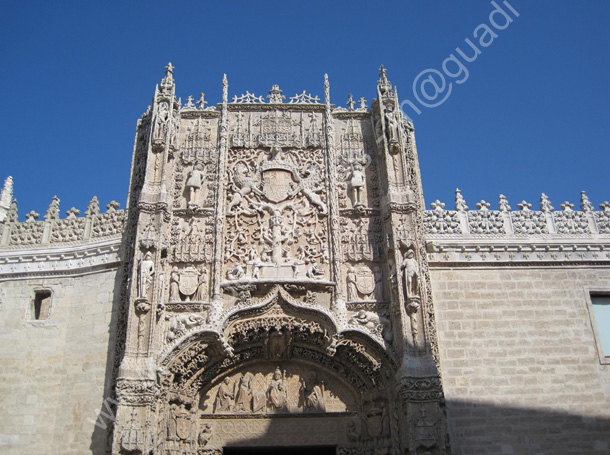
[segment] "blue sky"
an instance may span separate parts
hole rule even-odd
[[[324,72],[330,76],[332,102],[344,106],[349,93],[370,100],[374,97],[379,65],[384,64],[401,100],[414,101],[413,82],[426,69],[436,69],[452,84],[451,95],[436,108],[419,107],[420,115],[405,104],[405,112],[414,120],[426,205],[438,198],[452,207],[455,188],[459,186],[471,208],[483,198],[497,208],[498,194],[505,194],[514,210],[523,198],[537,207],[541,191],[547,193],[556,209],[566,199],[578,206],[580,191],[585,189],[594,205],[610,199],[610,149],[607,138],[610,127],[610,1],[509,0],[518,17],[498,1],[513,20],[487,45],[473,62],[467,62],[455,52],[459,46],[468,57],[473,54],[464,39],[479,43],[472,33],[481,23],[491,26],[489,16],[495,6],[489,1],[412,0],[390,1],[228,1],[172,1],[111,1],[97,2],[45,1],[5,2],[0,20],[0,57],[6,68],[0,72],[2,153],[0,179],[13,175],[21,220],[32,209],[43,215],[55,194],[60,198],[62,215],[73,206],[84,212],[92,195],[97,195],[102,207],[114,199],[125,205],[136,122],[150,103],[167,61],[174,63],[178,97],[204,93],[211,105],[220,101],[222,75],[227,72],[230,97],[249,91],[264,96],[276,82],[288,97],[305,90],[321,97]],[[468,71],[453,79],[442,71],[442,64],[453,53]],[[448,63],[446,72],[456,74],[457,64]]]

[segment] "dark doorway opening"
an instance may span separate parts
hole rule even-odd
[[[225,447],[223,450],[223,455],[336,455],[336,448],[332,446],[302,446],[300,447]]]

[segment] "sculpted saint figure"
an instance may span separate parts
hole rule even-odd
[[[251,373],[246,373],[241,379],[239,385],[236,396],[235,403],[235,411],[252,412],[252,386],[251,382],[253,377]]]
[[[200,271],[199,269],[198,285],[197,289],[195,293],[195,301],[205,301],[207,297],[206,286],[207,269],[205,267],[201,267]]]
[[[173,267],[170,277],[169,301],[174,302],[181,301],[179,290],[179,278],[180,280],[179,272],[177,267]]]
[[[356,271],[354,267],[350,266],[347,273],[347,295],[348,301],[354,301],[358,299],[358,296],[356,282]]]
[[[414,251],[410,249],[407,251],[406,256],[402,264],[404,285],[404,290],[406,294],[406,297],[410,297],[417,296],[419,292],[419,266],[415,258]]]
[[[283,377],[279,369],[280,368],[276,368],[271,381],[267,390],[268,402],[269,405],[272,410],[285,410],[287,405],[287,392]]]
[[[203,184],[204,175],[203,174],[203,166],[199,163],[197,163],[192,171],[190,172],[185,185],[189,192],[188,199],[188,204],[199,205],[198,201],[200,194],[200,190]]]
[[[147,297],[148,291],[152,282],[154,274],[154,262],[152,259],[152,254],[148,251],[140,262],[140,297]]]
[[[227,376],[220,385],[218,389],[215,405],[215,412],[224,412],[229,411],[233,403],[233,399],[234,397],[232,389],[230,386],[230,380]]]

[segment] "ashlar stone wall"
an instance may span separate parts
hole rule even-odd
[[[610,266],[556,266],[538,267],[492,266],[458,267],[442,266],[437,263],[431,272],[439,341],[442,373],[453,454],[607,454],[610,450],[610,366],[600,364],[586,302],[587,289],[610,288]]]
[[[113,304],[115,289],[116,267],[92,273],[68,277],[41,277],[0,282],[0,453],[16,455],[23,454],[64,454],[105,453],[107,431],[100,426],[96,427],[95,421],[112,423],[99,415],[109,391],[113,359],[116,319]],[[53,293],[48,319],[35,321],[32,312],[33,293],[38,289],[48,289]]]

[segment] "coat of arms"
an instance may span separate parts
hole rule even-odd
[[[180,272],[180,276],[179,285],[180,292],[186,296],[191,296],[196,292],[199,282],[199,277],[200,273],[193,266],[187,268]]]
[[[263,189],[262,190],[266,198],[273,202],[280,202],[288,198],[293,190],[294,182],[291,171],[280,168],[273,168],[263,171],[262,176]]]
[[[190,437],[191,424],[190,417],[188,412],[180,412],[176,417],[176,434],[180,439],[185,440]]]
[[[373,293],[375,288],[375,278],[373,273],[370,269],[366,268],[359,268],[356,274],[356,286],[359,292],[363,295],[369,295]]]

